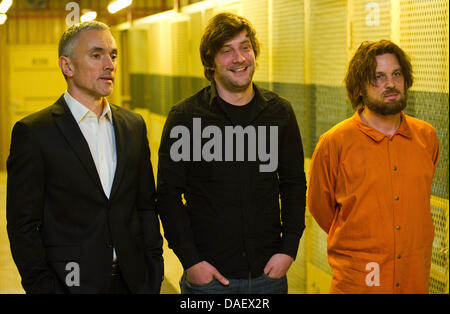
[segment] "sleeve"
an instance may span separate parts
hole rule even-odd
[[[62,292],[63,288],[56,276],[48,266],[46,262],[45,251],[40,230],[43,222],[45,179],[44,162],[38,146],[34,141],[30,130],[23,122],[17,122],[14,127],[12,133],[10,152],[7,162],[7,200],[6,205],[7,229],[12,255],[22,279],[22,286],[27,293],[49,293]]]
[[[309,182],[307,200],[308,198],[308,210],[323,230],[328,233],[335,215],[336,207],[335,195],[336,173],[338,164],[337,163],[333,151],[330,147],[330,143],[328,137],[322,136],[319,141],[312,156],[309,172]]]
[[[157,204],[158,211],[160,215],[164,230],[164,235],[168,242],[169,247],[172,249],[179,259],[185,270],[202,261],[202,259],[195,243],[188,213],[183,201],[183,195],[186,191],[187,165],[182,161],[173,161],[170,154],[171,148],[176,139],[170,137],[171,130],[175,127],[186,125],[183,120],[183,114],[172,109],[167,118],[162,134],[159,152],[159,158],[157,184],[158,199]]]
[[[141,117],[143,125],[142,151],[140,162],[139,186],[137,200],[137,208],[143,232],[146,249],[146,259],[149,272],[148,276],[151,280],[150,284],[152,293],[159,293],[164,275],[163,250],[163,240],[160,231],[160,225],[156,208],[156,192],[154,178],[150,156],[150,152],[149,143],[147,137],[147,129],[145,123]]]
[[[297,254],[300,239],[305,228],[306,179],[304,169],[304,156],[302,142],[300,133],[294,112],[289,103],[288,110],[288,120],[286,126],[280,139],[281,143],[279,147],[280,151],[279,156],[279,164],[278,171],[281,206],[282,238],[282,242],[280,252],[289,255],[295,259]]]
[[[439,141],[435,130],[433,128],[434,142],[432,156],[433,163],[434,165],[434,169],[436,169],[439,157],[439,152],[440,150],[439,145]]]

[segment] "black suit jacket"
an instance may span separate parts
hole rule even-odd
[[[22,285],[27,293],[50,293],[54,292],[87,293],[105,293],[111,281],[111,268],[114,246],[122,273],[131,291],[135,293],[159,293],[163,276],[162,242],[158,217],[155,211],[155,188],[145,124],[141,116],[111,104],[116,143],[117,163],[110,199],[105,195],[88,144],[62,96],[55,104],[23,119],[15,124],[12,133],[10,155],[7,161],[7,228],[13,257],[22,278]],[[77,268],[72,265],[79,265],[79,286],[76,283]]]

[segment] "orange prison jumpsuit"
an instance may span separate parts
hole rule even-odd
[[[387,136],[367,125],[361,119],[358,111],[352,117],[340,123],[321,136],[314,153],[311,162],[308,192],[308,208],[320,227],[328,233],[327,244],[328,258],[333,274],[330,293],[428,293],[432,246],[434,230],[430,209],[430,201],[432,180],[438,159],[439,149],[438,139],[434,128],[428,123],[401,113],[401,123],[396,133],[392,136]]]

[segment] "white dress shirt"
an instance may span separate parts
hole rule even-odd
[[[112,115],[108,101],[99,119],[96,114],[76,100],[66,90],[64,98],[82,133],[87,142],[99,176],[105,194],[109,199],[117,163],[115,136],[112,120]],[[116,259],[115,249],[113,251],[113,259]]]
[[[98,119],[96,114],[80,103],[76,100],[66,91],[64,97],[69,108],[80,128],[89,146],[91,154],[95,164],[105,194],[109,199],[117,162],[115,139],[111,110],[109,104],[106,105],[100,118]]]

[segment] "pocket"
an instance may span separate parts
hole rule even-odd
[[[264,294],[287,294],[288,290],[287,276],[285,275],[279,278],[271,277],[263,273],[263,275],[257,278],[254,282],[251,293],[259,294],[263,293]]]
[[[262,277],[270,281],[283,281],[281,280],[285,279],[286,275],[283,275],[283,276],[279,278],[271,277],[264,273],[263,273]]]
[[[207,283],[203,284],[194,284],[188,281],[184,272],[180,280],[180,284],[181,294],[218,294],[229,293],[229,286],[223,286],[219,281],[214,278]]]
[[[183,274],[184,280],[187,286],[192,287],[199,287],[197,288],[212,286],[214,283],[215,279],[213,276],[210,281],[204,284],[199,284],[191,283],[188,279],[186,274],[185,273]]]

